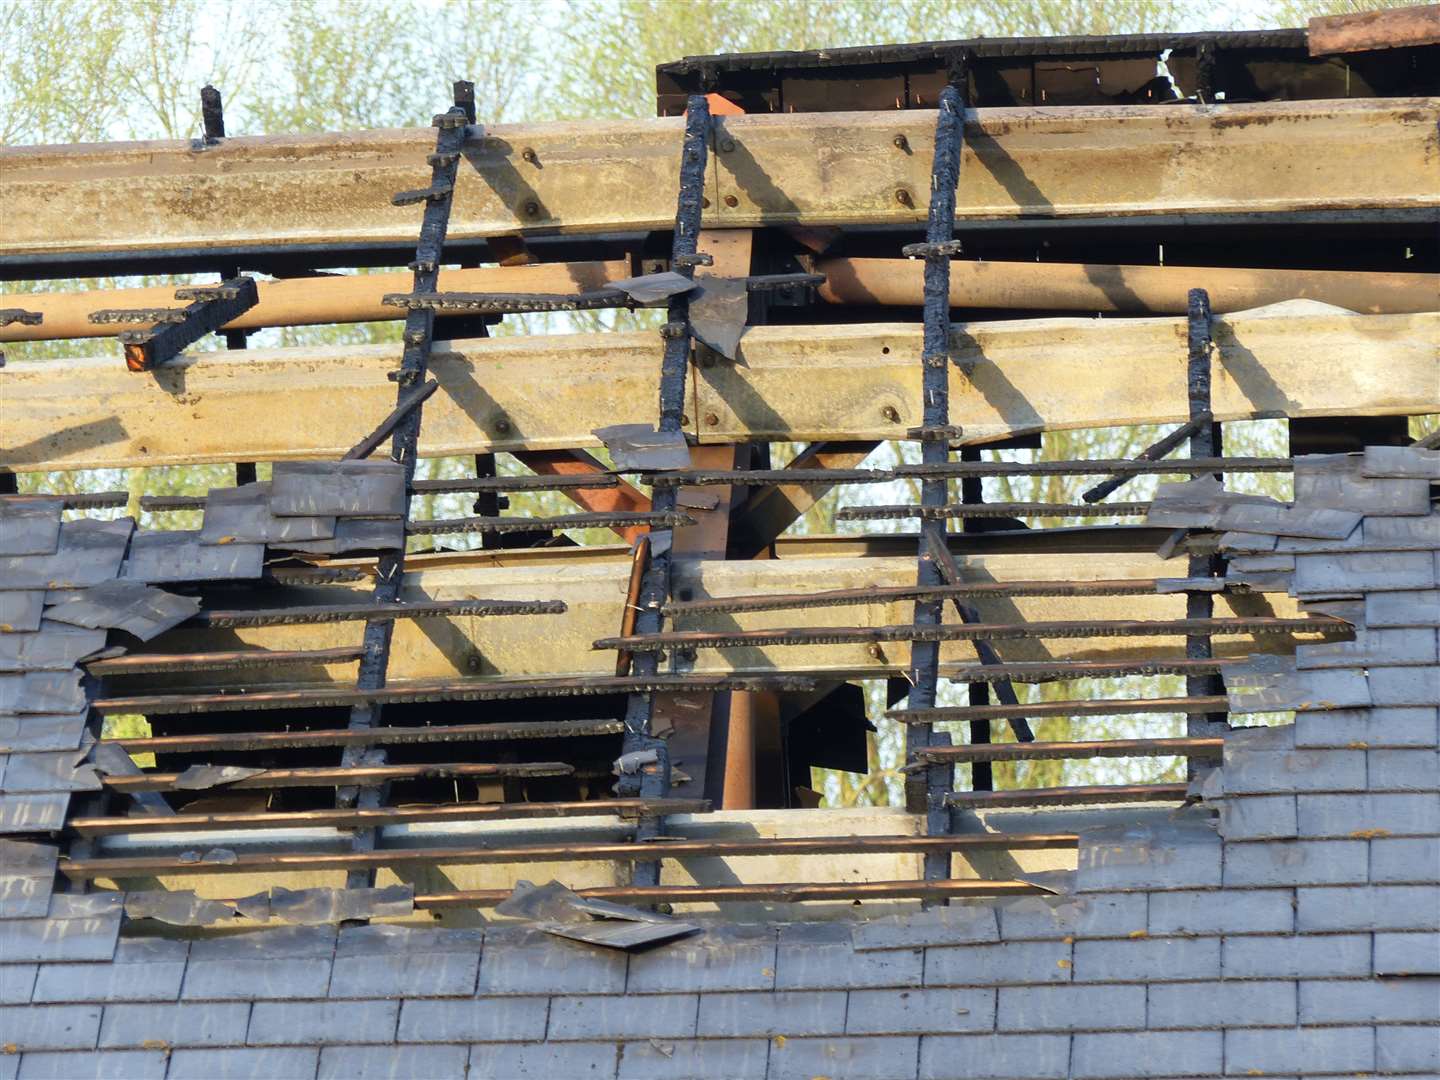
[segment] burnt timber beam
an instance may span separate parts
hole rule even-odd
[[[1435,98],[1401,98],[1195,106],[1097,106],[1079,124],[1066,110],[982,109],[967,113],[965,171],[969,177],[956,219],[1069,218],[1103,213],[1129,218],[1165,214],[1432,209],[1440,203],[1428,166],[1437,151]],[[197,243],[223,245],[393,241],[413,233],[413,214],[390,205],[391,192],[428,184],[423,164],[432,139],[424,128],[323,135],[235,137],[196,155],[187,141],[20,147],[0,149],[0,199],[8,210],[0,255],[155,250]],[[728,116],[716,120],[718,152],[709,166],[707,229],[773,225],[919,225],[924,219],[934,125],[928,109],[897,112]],[[563,232],[582,233],[668,229],[680,175],[674,153],[684,120],[663,118],[593,125],[581,136],[573,124],[497,125],[471,135],[455,197],[452,231],[457,239]],[[911,153],[895,148],[902,134]]]
[[[404,318],[403,310],[381,304],[381,296],[409,287],[412,275],[407,272],[358,275],[328,275],[256,282],[258,303],[219,328],[228,332],[275,327],[396,320]],[[0,341],[47,340],[111,336],[116,330],[144,329],[146,322],[97,324],[89,321],[88,314],[98,309],[138,309],[159,307],[174,303],[174,287],[158,286],[142,288],[0,295],[0,309],[20,300],[44,317],[44,323],[0,325]],[[567,292],[595,288],[630,275],[626,260],[536,264],[528,266],[446,269],[446,288],[484,292]],[[441,320],[436,329],[443,334],[446,324]]]
[[[395,406],[385,374],[393,365],[393,347],[297,348],[185,356],[140,381],[101,356],[0,369],[0,395],[8,404],[0,469],[27,471],[334,457],[349,449],[356,435]],[[950,354],[965,376],[952,394],[951,421],[977,443],[1035,431],[1186,421],[1190,414],[1184,385],[1170,375],[1184,319],[1165,317],[1117,320],[1020,320],[956,325]],[[437,345],[429,370],[441,388],[427,404],[419,451],[422,457],[596,446],[593,429],[616,423],[655,424],[660,345],[652,332],[478,339]],[[708,366],[693,385],[683,429],[699,443],[897,439],[920,422],[919,326],[910,324],[751,327],[739,347],[745,363]],[[1440,314],[1354,315],[1300,301],[1293,307],[1232,314],[1214,319],[1215,373],[1212,410],[1217,420],[1338,415],[1411,415],[1440,411],[1433,342],[1440,336]],[[1347,357],[1344,366],[1316,363],[1322,351]]]

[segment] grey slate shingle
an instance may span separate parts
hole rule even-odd
[[[1347,980],[1302,980],[1299,984],[1299,1015],[1301,1024],[1335,1024],[1415,1022],[1435,1023],[1440,1017],[1440,979],[1415,977],[1399,979]]]
[[[1071,1075],[1079,1080],[1094,1078],[1124,1076],[1142,1077],[1159,1076],[1218,1076],[1222,1072],[1223,1042],[1221,1032],[1171,1032],[1154,1032],[1078,1034],[1074,1037],[1071,1062]]]
[[[970,1030],[993,1030],[996,1020],[996,990],[965,988],[961,989],[937,988],[896,992],[885,990],[859,990],[851,992],[849,1013],[844,1019],[846,1034],[876,1034],[945,1033]]]
[[[104,1048],[141,1047],[148,1043],[162,1042],[172,1047],[183,1046],[199,1047],[243,1045],[251,1007],[248,1003],[219,1003],[114,1004],[106,1006],[99,1036],[99,1047]]]
[[[1371,961],[1371,937],[1367,934],[1341,934],[1320,936],[1228,937],[1222,940],[1221,968],[1225,979],[1363,977],[1369,974]]]
[[[765,1080],[770,1046],[765,1039],[703,1039],[699,1040],[650,1040],[624,1043],[619,1061],[618,1076],[623,1080],[706,1080],[722,1077],[728,1080]],[[588,1075],[570,1071],[565,1077]]]
[[[1437,892],[1435,886],[1377,885],[1357,888],[1325,887],[1304,887],[1297,889],[1296,930],[1301,933],[1312,932],[1378,930],[1440,930],[1440,904],[1435,903]]]
[[[1294,927],[1294,891],[1288,889],[1241,890],[1229,889],[1222,891],[1170,892],[1153,894],[1150,898],[1149,931],[1150,935],[1201,935],[1291,933]]]
[[[572,1077],[582,1080],[613,1080],[616,1074],[620,1046],[613,1042],[537,1043],[500,1043],[478,1044],[471,1047],[469,1063],[471,1077],[516,1080],[567,1080]]]
[[[924,985],[929,986],[986,986],[1012,984],[1069,982],[1071,978],[1071,944],[1063,940],[1025,941],[929,948],[925,952]]]
[[[1207,820],[1188,817],[1178,822],[1108,826],[1081,832],[1078,858],[1077,889],[1078,893],[1217,886],[1221,880],[1221,841]]]
[[[326,995],[331,973],[330,957],[310,957],[263,959],[238,956],[232,959],[199,960],[193,953],[188,964],[181,995],[184,1000],[252,1000],[290,998],[318,998]],[[197,942],[197,948],[205,942]]]
[[[900,1037],[830,1038],[791,1038],[780,1044],[778,1040],[771,1041],[768,1080],[812,1080],[819,1075],[850,1080],[912,1080],[916,1076],[919,1038],[913,1036]]]
[[[1386,1025],[1376,1028],[1376,1069],[1382,1073],[1397,1072],[1430,1073],[1440,1071],[1440,1039],[1435,1039],[1435,1027],[1415,1027]]]
[[[5,1042],[16,1046],[20,1051],[41,1050],[94,1049],[101,1021],[101,1007],[91,1005],[18,1005],[0,1007],[0,1030],[5,1033]]]
[[[1254,981],[1241,982],[1153,985],[1149,987],[1148,1025],[1152,1028],[1212,1028],[1246,1025],[1262,1026],[1293,1025],[1297,1017],[1296,985],[1295,981]]]
[[[1070,1037],[1063,1035],[988,1034],[984,1035],[929,1035],[921,1037],[919,1080],[1011,1080],[1022,1077],[1038,1080],[1062,1080],[1069,1075]]]
[[[1354,794],[1304,794],[1297,797],[1297,817],[1299,833],[1302,837],[1349,837],[1359,830],[1379,830],[1398,835],[1422,835],[1440,833],[1440,793],[1358,793]]]
[[[1224,885],[1239,887],[1300,885],[1305,884],[1364,884],[1368,876],[1368,846],[1364,840],[1328,841],[1278,840],[1229,845],[1225,850]]]
[[[852,947],[850,927],[842,922],[789,923],[780,929],[779,945],[775,967],[776,989],[843,989],[888,986],[917,986],[921,984],[924,967],[924,950],[918,949],[855,952]]]
[[[1440,709],[1421,707],[1360,709],[1296,714],[1295,730],[1297,747],[1345,747],[1360,741],[1370,747],[1407,746],[1436,746],[1440,731]]]
[[[699,995],[694,994],[650,995],[637,1007],[636,1001],[606,996],[578,996],[556,997],[551,1000],[547,1038],[554,1040],[575,1040],[659,1038],[682,1038],[695,1036]]]
[[[400,1042],[473,1042],[534,1041],[545,1037],[549,1001],[543,997],[496,997],[465,1000],[407,1000],[402,1003],[396,1040]],[[335,1003],[336,1014],[343,1015],[349,1003]]]
[[[7,962],[83,960],[109,960],[114,954],[120,926],[120,916],[117,912],[110,916],[64,920],[34,919],[0,920],[0,954]]]
[[[465,1080],[468,1070],[469,1047],[464,1046],[435,1044],[404,1046],[383,1045],[365,1046],[326,1046],[321,1050],[317,1075],[320,1080]]]
[[[664,947],[636,953],[630,957],[628,978],[625,985],[627,993],[646,993],[672,991],[766,990],[774,988],[777,944],[775,931],[768,927],[758,929],[721,927],[698,936],[677,941]]]
[[[136,1050],[132,1051],[111,1051],[28,1053],[21,1058],[18,1080],[160,1080],[166,1076],[167,1062],[165,1052],[156,1050]]]
[[[1411,883],[1440,881],[1440,837],[1421,838],[1377,838],[1370,841],[1370,881],[1378,883]]]
[[[1373,973],[1378,976],[1440,976],[1440,933],[1387,933],[1374,934]]]
[[[1002,1030],[1028,1031],[1136,1029],[1145,1027],[1146,989],[1143,985],[1073,985],[1023,988],[1001,987],[998,992],[997,1027]]]
[[[39,966],[35,963],[16,963],[0,962],[0,1004],[23,1004],[29,1002]],[[0,955],[0,961],[8,959]]]
[[[1377,749],[1368,751],[1368,776],[1370,789],[1374,791],[1397,791],[1434,792],[1440,785],[1440,753],[1432,749]]]
[[[400,1003],[395,1001],[336,1001],[302,1002],[256,1001],[251,1012],[247,1040],[250,1045],[325,1045],[366,1042],[382,1039],[388,1042],[394,1040]]]
[[[167,1080],[313,1080],[317,1070],[320,1051],[316,1048],[298,1047],[269,1048],[179,1049],[171,1054]]]
[[[841,1034],[845,1032],[846,994],[838,991],[781,991],[773,993],[724,993],[704,994],[700,996],[697,1034],[702,1037],[795,1036]]]
[[[1129,940],[1080,941],[1075,943],[1073,978],[1075,982],[1138,982],[1216,978],[1220,977],[1220,941],[1216,938],[1156,938]]]
[[[999,936],[999,928],[994,906],[986,904],[965,904],[961,903],[914,914],[870,920],[854,926],[853,940],[856,951],[996,941]]]
[[[335,959],[329,985],[329,997],[334,998],[376,998],[468,996],[474,994],[481,954],[478,949],[473,952],[419,952],[411,954],[342,956]]]
[[[487,945],[480,959],[477,991],[481,994],[553,994],[624,993],[628,955],[620,951],[598,949],[556,939],[539,931],[487,931]]]
[[[1293,794],[1236,797],[1228,794],[1219,801],[1218,834],[1228,840],[1275,839],[1294,838],[1298,832],[1296,798]],[[1327,716],[1337,714],[1314,714]]]

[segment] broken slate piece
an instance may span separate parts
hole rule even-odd
[[[43,917],[47,914],[57,865],[58,849],[51,845],[0,839],[0,918]]]
[[[683,469],[690,467],[690,452],[683,432],[675,431],[662,432],[644,424],[624,424],[605,427],[593,431],[610,452],[616,469],[622,471],[663,471]]]
[[[228,784],[264,773],[265,769],[235,766],[191,765],[178,775],[175,781],[175,787],[182,790],[203,790]]]
[[[81,688],[81,673],[77,670],[30,672],[19,675],[0,675],[0,715],[72,713],[86,709],[88,704]]]
[[[233,921],[236,911],[222,902],[199,898],[192,890],[180,891],[150,891],[126,893],[124,908],[126,917],[133,919],[147,918],[173,925],[186,926],[205,926]]]
[[[79,758],[85,756],[89,751],[76,751],[15,754],[10,756],[0,779],[0,790],[8,794],[44,793],[60,791],[99,791],[102,787],[98,774],[92,766],[79,764]]]
[[[671,271],[629,278],[609,283],[606,287],[621,290],[637,303],[647,304],[692,291],[697,286],[697,282],[681,274]]]
[[[201,545],[198,531],[157,531],[137,533],[130,545],[130,551],[120,575],[124,579],[149,583],[182,582],[259,578],[263,572],[264,544]]]
[[[1309,537],[1323,539],[1344,540],[1354,532],[1361,519],[1361,513],[1347,510],[1273,504],[1228,505],[1219,512],[1217,524],[1219,528],[1231,531],[1272,533],[1279,536]]]
[[[72,713],[0,716],[0,754],[35,751],[72,750],[79,747],[88,715],[85,710]]]
[[[1158,486],[1146,517],[1146,525],[1180,528],[1216,528],[1223,509],[1236,504],[1252,504],[1279,507],[1283,505],[1267,497],[1244,495],[1225,491],[1220,481],[1211,476],[1202,476],[1186,482],[1163,483]]]
[[[39,630],[44,604],[45,594],[43,590],[31,590],[29,591],[0,591],[0,634],[17,633],[29,633]]]
[[[236,488],[218,488],[210,490],[207,498],[200,540],[203,545],[325,540],[335,536],[336,520],[334,516],[276,516],[270,509],[271,483],[252,483]]]
[[[197,614],[201,606],[199,598],[181,596],[148,586],[139,581],[117,580],[81,590],[54,591],[48,595],[47,619],[82,627],[120,629],[145,642]]]
[[[705,277],[698,280],[700,288],[689,300],[689,320],[692,332],[699,341],[732,361],[737,359],[739,343],[748,326],[748,291],[745,279],[717,277]]]
[[[1244,663],[1227,667],[1223,673],[1231,713],[1249,713],[1288,710],[1320,711],[1369,706],[1372,698],[1364,671],[1349,669],[1297,672],[1293,657],[1261,655],[1252,657]]]
[[[37,633],[0,635],[0,672],[10,673],[32,671],[64,671],[73,667],[83,659],[105,648],[105,631],[79,630],[70,627],[42,624],[42,630]]]
[[[554,880],[539,888],[525,879],[516,882],[511,896],[496,906],[495,913],[510,917],[569,922],[584,921],[588,918],[603,918],[645,922],[672,922],[669,916],[609,902],[582,897]]]
[[[0,833],[55,833],[63,827],[69,806],[70,794],[67,790],[47,793],[0,795]]]
[[[274,541],[270,546],[278,550],[297,553],[329,555],[363,551],[373,551],[401,548],[404,543],[404,522],[398,518],[343,518],[337,518],[334,534],[330,539],[310,541]]]
[[[268,909],[271,917],[306,925],[336,923],[348,920],[408,916],[414,912],[414,886],[397,884],[388,887],[357,889],[317,888],[293,891],[276,886],[271,888]]]
[[[702,928],[697,924],[680,921],[662,923],[644,923],[605,919],[581,923],[538,923],[536,928],[554,936],[598,946],[626,951],[633,951],[697,933]]]
[[[132,518],[121,518],[110,521],[83,519],[61,524],[58,547],[52,555],[0,556],[0,590],[16,590],[82,588],[112,580],[118,575],[134,526]]]
[[[118,743],[109,741],[99,741],[90,751],[90,760],[99,774],[109,776],[143,776],[143,771]],[[138,812],[160,816],[173,816],[176,812],[158,791],[135,791],[128,793]]]
[[[61,525],[62,499],[0,500],[0,556],[51,555],[57,550]]]
[[[334,516],[403,517],[406,509],[404,466],[388,459],[354,459],[333,462],[282,462],[274,464],[271,482],[270,511],[277,516]]]
[[[1430,511],[1429,486],[1425,479],[1374,479],[1363,476],[1364,455],[1359,454],[1307,455],[1295,458],[1295,503],[1299,506],[1402,516],[1425,515]]]
[[[1367,446],[1364,451],[1361,472],[1365,478],[1404,478],[1440,481],[1440,450],[1427,450],[1414,447],[1382,446]]]

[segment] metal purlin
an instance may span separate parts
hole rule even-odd
[[[696,264],[705,260],[697,255],[710,130],[709,104],[704,95],[692,95],[688,100],[680,172],[678,204],[672,246],[671,270],[691,278]],[[632,694],[627,703],[622,750],[626,755],[654,750],[656,761],[618,779],[617,791],[621,796],[664,797],[670,788],[670,764],[666,742],[652,734],[654,692]],[[688,294],[677,294],[669,299],[660,382],[658,431],[682,432],[687,370],[691,361],[692,338]],[[652,554],[642,579],[634,633],[651,634],[661,631],[662,608],[670,596],[670,553],[667,545],[657,552],[652,543]],[[678,489],[671,484],[654,488],[651,510],[666,513],[675,511]],[[637,885],[658,885],[659,861],[636,862],[631,881]],[[659,657],[652,651],[635,655],[632,672],[637,677],[651,677],[658,671]],[[660,818],[642,818],[637,828],[637,842],[659,834]]]
[[[436,151],[430,159],[432,175],[414,261],[412,293],[435,292],[458,169],[470,119],[462,102],[473,99],[473,84],[461,82],[454,87],[457,104],[431,121],[438,128]],[[412,308],[405,317],[401,366],[391,377],[397,384],[397,406],[425,379],[432,350],[435,312]],[[356,688],[376,690],[385,686],[394,620],[372,620],[366,622]],[[403,465],[406,489],[405,522],[409,516],[409,490],[415,472],[422,405],[411,409],[393,430],[390,459]],[[389,604],[399,601],[404,572],[405,552],[403,541],[399,549],[381,554],[372,601]],[[377,809],[384,801],[385,786],[346,787],[337,791],[337,808]],[[350,730],[372,729],[380,719],[381,705],[367,704],[352,707],[348,724]],[[357,746],[345,749],[341,764],[350,768],[365,763],[384,764],[384,750]],[[356,830],[352,848],[357,851],[374,851],[377,831],[371,828]],[[373,885],[374,869],[354,870],[347,875],[347,886],[361,889]]]
[[[966,58],[962,53],[952,65],[949,83],[939,96],[926,242],[911,250],[925,256],[922,365],[923,423],[920,433],[924,464],[944,464],[949,458],[948,371],[950,351],[950,260],[955,250],[953,231],[963,134]],[[932,835],[950,832],[950,814],[945,797],[953,786],[953,765],[932,763],[924,769],[923,802],[927,816],[927,832]],[[938,679],[939,642],[912,642],[912,684],[908,699],[910,708],[931,708],[935,705]],[[932,546],[945,547],[947,524],[943,518],[925,518],[920,523],[917,585],[932,588],[943,582],[931,550]],[[949,736],[934,732],[931,724],[911,724],[907,729],[907,757],[913,760],[925,747],[948,744]],[[943,599],[922,599],[915,602],[913,622],[918,626],[939,625],[943,611]],[[947,482],[943,477],[922,480],[922,507],[941,507],[947,502]],[[943,852],[925,855],[925,880],[949,878],[949,856]],[[914,807],[922,793],[916,789],[906,801]]]

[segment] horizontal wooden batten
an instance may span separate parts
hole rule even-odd
[[[1219,759],[1223,749],[1223,738],[1156,738],[1082,741],[1039,741],[1028,743],[995,743],[929,747],[917,753],[919,761],[939,763],[1060,760],[1178,756]]]
[[[312,347],[189,355],[146,376],[136,376],[112,358],[95,357],[10,365],[0,371],[7,420],[0,469],[30,471],[337,457],[394,409],[394,391],[386,376],[398,359],[395,345]],[[1036,431],[1176,422],[1189,417],[1184,375],[1186,325],[1182,318],[1036,319],[958,325],[953,332],[950,420],[976,442]],[[438,344],[429,371],[441,387],[426,403],[419,453],[435,456],[599,445],[593,430],[616,423],[654,424],[662,342],[654,332],[486,338]],[[741,340],[739,364],[710,364],[695,369],[687,432],[702,443],[900,439],[922,421],[919,324],[752,327]],[[1356,315],[1307,300],[1216,319],[1213,412],[1218,420],[1337,415],[1405,415],[1440,411],[1440,387],[1434,378],[1440,314]]]
[[[629,561],[596,558],[529,562],[517,552],[515,565],[489,565],[490,556],[478,552],[466,557],[468,564],[410,571],[401,596],[408,603],[445,604],[478,596],[501,602],[544,596],[564,603],[564,617],[538,614],[491,619],[455,614],[395,621],[389,677],[393,686],[413,685],[414,680],[463,680],[479,688],[537,684],[537,680],[585,675],[600,690],[613,685],[594,678],[614,674],[614,655],[590,649],[591,642],[620,632],[630,573]],[[956,555],[977,591],[966,599],[988,625],[1075,620],[1175,620],[1185,615],[1185,594],[1155,592],[1147,583],[1177,571],[1177,563],[1146,552],[1099,554],[1010,554]],[[792,597],[822,581],[830,588],[873,593],[873,601],[849,608],[777,606],[778,610],[696,612],[676,616],[680,630],[847,625],[860,627],[900,625],[910,620],[915,562],[913,554],[901,557],[869,556],[799,557],[754,561],[674,560],[674,591],[693,598]],[[782,646],[699,652],[693,667],[697,673],[767,675],[781,669],[842,678],[884,677],[906,670],[909,643],[887,643],[875,650],[867,642],[848,645]],[[178,627],[143,647],[168,656],[256,649],[309,651],[353,647],[361,635],[358,623],[333,621],[229,628]],[[1158,662],[1184,655],[1184,637],[1177,634],[1151,638],[1101,637],[1015,640],[998,649],[1007,663]],[[297,680],[297,668],[249,667],[186,671],[159,665],[142,679],[117,678],[107,695],[122,696],[227,688],[249,692],[282,687]],[[1296,601],[1283,593],[1223,593],[1216,596],[1216,615],[1237,617],[1265,614],[1289,618],[1299,613]],[[295,606],[369,604],[370,594],[362,585],[291,587],[286,596]],[[1216,639],[1219,657],[1242,656],[1288,639],[1243,637]],[[942,663],[971,665],[976,657],[970,642],[943,644]],[[323,676],[338,688],[354,685],[354,662],[327,664]],[[1084,587],[1088,582],[1145,582],[1139,595]],[[1039,592],[1045,580],[1056,582],[1055,595],[1006,595],[1006,583],[1024,583],[1021,593]],[[128,663],[143,663],[148,654],[137,648]],[[299,668],[308,684],[316,675]]]
[[[1430,172],[1437,146],[1435,99],[1415,98],[1241,104],[982,109],[967,114],[958,219],[1350,210],[1440,206]],[[0,149],[0,203],[8,209],[0,254],[135,251],[202,244],[270,244],[413,241],[419,211],[390,204],[392,193],[426,186],[432,130],[394,129],[329,134],[233,137],[199,149],[189,140]],[[716,117],[707,183],[706,228],[772,225],[919,225],[926,215],[935,120],[928,110],[896,112],[810,113]],[[449,221],[451,238],[668,229],[673,223],[683,119],[662,118],[471,127]]]
[[[171,855],[130,856],[67,860],[60,868],[69,878],[122,878],[139,875],[153,875],[344,870],[418,863],[437,865],[600,860],[635,861],[654,859],[761,857],[837,854],[906,853],[1073,849],[1079,845],[1077,833],[1037,834],[971,833],[942,836],[861,836],[773,837],[745,840],[676,839],[642,844],[577,842],[469,847],[395,848],[351,853],[271,853],[238,855],[233,863],[213,864],[185,861]]]

